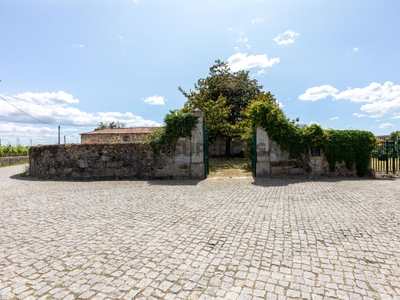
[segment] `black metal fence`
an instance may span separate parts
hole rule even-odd
[[[371,162],[371,168],[375,170],[376,172],[380,173],[384,173],[388,174],[391,173],[395,174],[400,172],[400,158],[399,160],[400,152],[400,140],[387,140],[389,139],[383,140],[381,139],[378,146],[374,150],[372,153]]]

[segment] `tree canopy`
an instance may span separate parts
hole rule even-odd
[[[106,122],[100,122],[94,130],[95,131],[106,129],[123,128],[127,127],[126,126],[126,124],[118,121],[119,122],[115,122],[113,121],[108,123]]]
[[[400,140],[400,131],[395,131],[393,132],[389,135],[389,139],[392,140]]]
[[[194,89],[187,92],[180,87],[179,89],[187,99],[182,111],[187,112],[195,108],[201,109],[205,114],[206,126],[210,142],[221,139],[226,141],[226,154],[229,154],[230,142],[242,135],[246,127],[246,111],[252,101],[256,99],[262,92],[262,86],[254,79],[250,79],[249,72],[243,70],[236,72],[231,72],[228,64],[217,59],[214,64],[210,69],[208,77],[199,79],[194,85]]]

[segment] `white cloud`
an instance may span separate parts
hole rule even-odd
[[[150,97],[149,97],[145,99],[141,99],[143,100],[147,103],[151,105],[163,105],[165,104],[165,100],[164,97],[155,95]]]
[[[329,85],[324,85],[307,89],[305,93],[299,96],[299,100],[305,100],[314,101],[331,96],[333,100],[347,100],[356,103],[368,103],[361,106],[360,110],[372,118],[379,118],[385,115],[389,115],[393,118],[400,118],[400,85],[395,85],[392,81],[388,81],[383,84],[373,82],[367,86],[362,88],[349,88],[341,92],[337,89]]]
[[[257,76],[259,76],[266,73],[266,70],[265,69],[261,69],[261,70],[257,72]]]
[[[260,23],[264,22],[264,19],[256,18],[258,19],[254,19],[250,22],[254,24],[256,23]]]
[[[360,107],[360,110],[366,113],[369,113],[372,118],[379,118],[385,115],[394,115],[394,118],[397,118],[396,114],[399,114],[400,110],[400,97],[396,98],[396,99],[389,101],[384,100],[366,104]]]
[[[361,118],[368,116],[367,115],[359,113],[353,113],[353,117],[354,116]]]
[[[320,124],[315,121],[310,121],[309,124],[311,125],[315,125],[313,124],[318,125]]]
[[[383,129],[389,128],[393,128],[395,126],[393,124],[389,123],[385,123],[381,124],[378,128]]]
[[[79,103],[79,99],[75,98],[72,94],[69,94],[63,91],[58,91],[60,92],[48,92],[36,93],[28,92],[20,94],[15,95],[15,97],[24,100],[38,104],[46,105],[50,104],[51,105],[58,105],[63,106],[68,104]]]
[[[279,63],[279,58],[274,58],[268,59],[267,55],[266,54],[262,55],[249,55],[248,57],[247,53],[238,53],[233,55],[228,58],[228,62],[230,69],[234,72],[241,70],[245,70],[257,67],[261,68],[265,68],[270,67],[277,63]]]
[[[292,43],[294,43],[294,41],[299,35],[299,33],[289,30],[288,30],[283,33],[280,34],[273,39],[278,45],[288,45]]]
[[[94,113],[86,112],[71,106],[80,102],[72,95],[64,92],[42,93],[33,93],[30,92],[12,96],[1,94],[0,96],[8,101],[9,103],[0,99],[2,103],[0,106],[0,128],[2,143],[16,143],[16,137],[20,138],[22,144],[29,145],[32,138],[34,144],[42,144],[55,143],[57,138],[58,125],[61,125],[62,135],[68,135],[72,142],[76,143],[80,133],[91,131],[96,127],[99,122],[118,122],[125,123],[127,127],[160,126],[157,122],[144,119],[129,112],[98,112]]]
[[[235,42],[240,43],[247,43],[248,41],[248,37],[246,37],[242,38],[237,39],[237,41]]]
[[[346,90],[339,93],[339,90],[329,85],[324,85],[307,89],[305,94],[302,94],[298,99],[305,100],[310,100],[314,101],[325,98],[328,96],[332,96],[334,100],[348,100],[352,102],[371,102],[392,100],[400,97],[400,85],[394,85],[389,81],[382,85],[373,81],[369,86],[362,88],[349,88]],[[312,99],[309,99],[308,94],[313,93]]]
[[[0,108],[1,121],[14,123],[37,124],[43,125],[44,122],[47,126],[55,126],[59,124],[65,124],[69,126],[90,126],[94,128],[99,122],[122,122],[132,127],[143,126],[149,126],[158,125],[158,123],[151,120],[146,120],[129,112],[124,113],[116,112],[102,112],[92,113],[83,111],[69,105],[79,103],[79,100],[73,97],[73,95],[64,92],[52,93],[33,93],[29,92],[13,96],[9,96],[1,94],[2,98],[6,99],[9,103],[2,101]]]
[[[333,97],[336,100],[344,99],[349,100],[352,102],[371,102],[389,100],[394,99],[400,97],[400,85],[394,85],[392,82],[388,81],[382,85],[373,81],[370,85],[363,88],[349,88],[345,91],[341,92]]]
[[[308,88],[305,93],[299,96],[300,101],[301,100],[308,101],[315,101],[326,98],[326,97],[335,95],[339,90],[330,85],[321,85],[323,86]]]
[[[74,45],[71,47],[76,48],[84,48],[84,45],[82,44],[76,44],[78,45]]]
[[[340,118],[338,117],[333,117],[328,119],[332,120],[336,120]]]
[[[31,145],[31,141],[33,145],[41,144],[45,144],[47,140],[52,143],[57,143],[58,135],[58,128],[55,126],[52,127],[48,126],[39,127],[32,125],[24,125],[12,123],[6,123],[4,124],[0,123],[0,131],[2,134],[2,145],[9,144],[15,144],[19,142],[23,145]]]
[[[356,52],[360,49],[356,47],[355,47],[351,50],[353,50],[353,52]]]

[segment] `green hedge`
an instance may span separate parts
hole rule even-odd
[[[253,130],[259,125],[266,130],[271,140],[275,141],[282,150],[287,150],[290,154],[290,158],[297,158],[302,154],[316,147],[324,150],[331,171],[334,171],[336,163],[345,162],[347,169],[352,169],[355,163],[358,176],[365,176],[368,170],[371,154],[377,143],[375,136],[371,132],[358,130],[324,130],[320,125],[316,124],[309,126],[296,124],[296,120],[289,120],[285,115],[281,108],[271,101],[256,101],[249,107],[248,116],[251,121],[251,126]]]
[[[9,144],[8,145],[0,146],[0,157],[7,156],[27,156],[29,152],[29,147],[25,147],[21,145],[13,146]]]

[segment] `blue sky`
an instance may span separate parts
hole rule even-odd
[[[207,76],[209,69],[217,59],[228,62],[232,70],[245,69],[283,104],[283,109],[289,118],[300,117],[300,123],[307,124],[317,122],[325,128],[368,130],[379,136],[400,129],[400,34],[399,1],[331,0],[318,1],[300,0],[169,0],[0,0],[0,138],[2,144],[49,144],[57,142],[59,124],[61,128],[62,143],[65,134],[67,142],[80,142],[79,133],[92,131],[99,122],[121,121],[129,127],[159,125],[169,110],[181,108],[186,100],[178,90],[179,85],[186,90],[191,89],[196,81]]]

